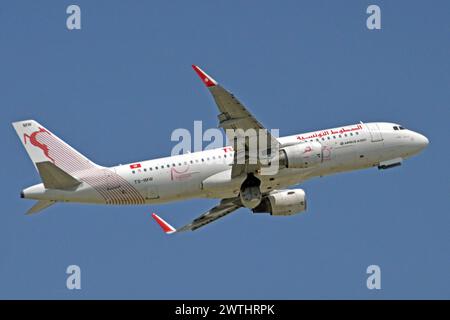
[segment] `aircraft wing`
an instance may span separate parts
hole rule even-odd
[[[152,215],[156,222],[158,223],[165,233],[169,234],[177,232],[189,231],[193,231],[212,222],[229,214],[241,207],[240,201],[236,198],[229,199],[223,199],[219,204],[192,221],[192,222],[178,229],[176,229],[160,217],[154,213]]]
[[[262,166],[258,159],[251,161],[248,155],[249,145],[249,139],[245,139],[245,136],[250,138],[254,137],[258,146],[265,146],[265,150],[260,150],[260,154],[266,155],[271,153],[271,146],[279,147],[279,143],[277,139],[270,134],[264,127],[246,108],[234,95],[225,89],[199,67],[195,65],[191,65],[211,93],[218,107],[220,113],[218,116],[219,122],[219,126],[225,130],[228,140],[233,146],[235,151],[235,161],[232,170],[232,177],[236,177],[245,173],[254,173]],[[258,141],[262,138],[266,138],[265,144]],[[230,136],[228,129],[232,129],[234,134]],[[236,161],[238,158],[241,161]]]

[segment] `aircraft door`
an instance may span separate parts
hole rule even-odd
[[[366,125],[369,131],[371,137],[371,141],[374,142],[378,142],[383,141],[383,138],[380,130],[377,123],[367,123]]]

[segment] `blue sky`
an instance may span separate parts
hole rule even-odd
[[[450,3],[446,1],[376,1],[7,1],[0,6],[0,96],[1,134],[3,138],[0,194],[3,202],[0,218],[0,298],[61,298],[213,299],[406,298],[450,298],[449,124],[450,110]],[[174,128],[193,128],[193,120],[202,120],[204,128],[216,127],[217,108],[190,66],[197,63],[239,97],[267,128],[280,128],[280,136],[366,121],[393,121],[424,134],[432,141],[424,153],[405,162],[402,167],[384,171],[372,169],[311,180],[301,186],[308,193],[308,213],[290,217],[253,216],[244,209],[196,232],[165,236],[149,216],[154,210],[176,226],[184,225],[217,202],[212,200],[196,200],[156,206],[114,207],[90,205],[58,204],[33,217],[23,215],[33,202],[18,198],[22,188],[41,182],[10,123],[33,117],[98,164],[112,165],[168,155],[175,144],[169,139]],[[382,30],[370,32],[366,27],[366,7],[372,3],[382,7]],[[82,10],[82,30],[68,31],[66,27],[66,6],[76,2]],[[67,291],[65,268],[73,263],[82,267],[82,290]],[[381,266],[382,290],[366,289],[366,268],[373,263]]]

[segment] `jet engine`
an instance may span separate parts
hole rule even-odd
[[[270,213],[271,215],[278,216],[294,215],[295,214],[306,210],[306,198],[304,190],[300,189],[292,189],[288,190],[277,190],[272,192],[261,200],[260,204],[253,209],[253,213]]]
[[[289,168],[306,168],[314,166],[322,162],[322,145],[318,142],[310,142],[306,143],[301,143],[285,147],[280,150],[279,161],[280,165]]]

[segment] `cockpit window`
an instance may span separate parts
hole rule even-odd
[[[399,130],[398,126],[394,126],[393,129],[395,130]]]
[[[401,130],[404,130],[405,128],[401,126],[399,126],[400,131]]]

